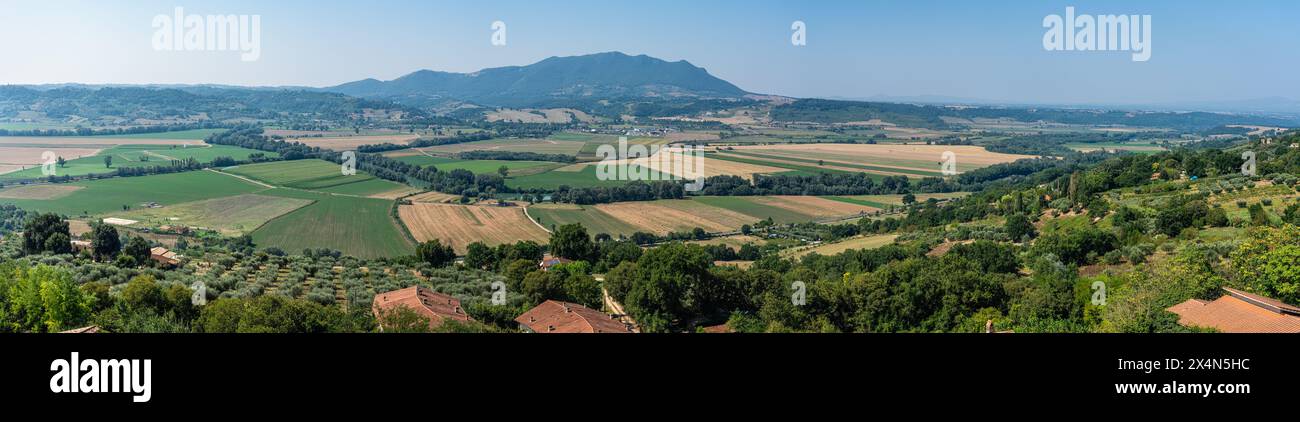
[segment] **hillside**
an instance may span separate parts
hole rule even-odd
[[[631,56],[616,51],[582,56],[552,57],[530,65],[491,68],[472,73],[455,73],[421,70],[390,81],[367,79],[322,89],[327,91],[365,98],[382,98],[409,104],[443,100],[459,100],[498,106],[527,106],[551,100],[635,97],[678,97],[733,98],[744,96],[747,92],[726,81],[713,76],[704,69],[685,61],[670,62],[643,55]]]

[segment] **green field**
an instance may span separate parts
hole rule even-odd
[[[156,139],[179,140],[201,140],[212,134],[223,132],[229,129],[197,129],[178,131],[150,133],[129,134],[121,135],[104,135],[95,137],[126,139]]]
[[[428,147],[421,149],[429,152],[450,154],[468,151],[486,150],[493,151],[532,152],[550,154],[576,155],[583,147],[583,142],[553,140],[545,139],[531,139],[498,138],[481,141]]]
[[[511,174],[523,173],[534,174],[565,165],[561,163],[538,161],[477,160],[465,160],[443,157],[434,157],[422,155],[411,156],[392,157],[394,160],[418,166],[434,166],[440,171],[450,171],[458,169],[464,169],[476,174],[490,173],[495,174],[500,167],[504,166],[508,168]]]
[[[102,150],[97,155],[67,160],[66,166],[55,168],[56,176],[80,176],[92,174],[104,174],[113,173],[118,167],[134,167],[166,165],[173,159],[180,160],[192,158],[202,163],[210,162],[215,158],[224,156],[239,160],[247,160],[251,154],[260,153],[272,158],[279,157],[277,153],[265,152],[232,146],[217,145],[202,147],[176,147],[161,145],[124,145]],[[11,173],[0,175],[0,180],[44,179],[40,165],[26,169]],[[112,156],[112,167],[106,167],[104,160],[106,156]]]
[[[569,204],[540,204],[528,207],[528,213],[535,221],[539,221],[544,227],[558,226],[568,224],[580,224],[586,228],[589,233],[605,233],[613,235],[630,235],[636,232],[637,228],[593,207]]]
[[[816,216],[800,213],[783,208],[759,203],[753,200],[753,197],[726,196],[703,196],[692,198],[696,202],[711,206],[725,209],[756,217],[763,218],[771,217],[773,221],[779,224],[806,222],[814,220]]]
[[[175,225],[204,228],[219,231],[224,235],[236,236],[250,233],[271,219],[311,204],[313,200],[254,194],[246,194],[234,196],[197,201],[157,208],[146,208],[120,213],[113,213],[109,216],[139,221],[148,226]]]
[[[257,192],[265,188],[230,176],[208,171],[194,171],[190,172],[134,177],[124,177],[78,182],[60,186],[72,186],[80,189],[53,200],[0,198],[0,204],[11,204],[28,210],[53,212],[71,216],[93,215],[124,211],[124,207],[139,208],[145,203],[154,202],[163,205],[169,205]],[[16,188],[8,187],[1,192]]]
[[[387,200],[351,197],[284,189],[273,189],[261,193],[267,195],[316,201],[309,205],[271,220],[252,233],[253,240],[260,248],[277,247],[289,253],[296,253],[308,248],[327,248],[341,251],[346,254],[362,258],[392,257],[412,254],[415,245],[404,233],[390,214],[394,201]]]
[[[353,175],[343,175],[340,165],[321,160],[305,160],[283,161],[246,165],[225,169],[225,171],[277,186],[342,194],[365,196],[401,189],[403,185],[359,172]]]

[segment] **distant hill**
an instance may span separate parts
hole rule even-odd
[[[473,73],[455,73],[421,70],[390,81],[367,79],[321,89],[363,98],[381,98],[404,104],[422,106],[447,101],[464,101],[493,106],[531,106],[559,100],[586,100],[612,98],[653,98],[676,97],[705,98],[739,98],[749,93],[732,84],[713,76],[704,69],[685,61],[670,62],[643,55],[631,56],[616,51],[582,56],[552,57],[530,65],[484,69]]]

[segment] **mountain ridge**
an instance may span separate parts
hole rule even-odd
[[[386,81],[369,78],[328,87],[320,90],[365,98],[382,98],[405,103],[453,100],[500,106],[517,106],[556,100],[648,97],[742,98],[750,93],[684,60],[671,62],[645,55],[631,56],[618,51],[576,56],[553,56],[528,65],[488,68],[468,73],[458,73],[423,69]]]

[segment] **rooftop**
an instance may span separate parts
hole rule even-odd
[[[1300,333],[1300,308],[1277,300],[1231,288],[1223,288],[1227,294],[1213,301],[1191,299],[1167,309],[1180,316],[1179,323],[1188,326],[1212,328],[1229,333]]]
[[[381,310],[386,311],[391,310],[399,306],[407,307],[429,320],[430,328],[436,328],[447,320],[468,321],[472,320],[461,306],[460,301],[452,296],[436,292],[430,289],[420,286],[414,286],[406,288],[377,294],[374,298],[372,307],[377,319]]]
[[[548,300],[517,317],[515,321],[536,333],[628,333],[632,332],[630,327],[608,314],[577,304],[552,300]]]

